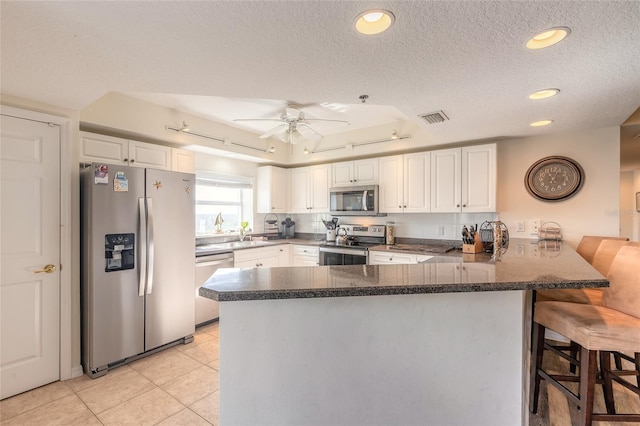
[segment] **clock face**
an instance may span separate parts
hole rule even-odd
[[[544,158],[533,164],[528,170],[525,176],[525,186],[529,193],[536,198],[545,201],[559,201],[567,199],[576,194],[581,188],[584,182],[584,174],[583,170],[579,164],[573,160],[566,157],[555,156]]]

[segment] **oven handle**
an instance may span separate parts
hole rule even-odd
[[[368,250],[356,249],[343,248],[331,247],[320,247],[320,252],[334,253],[341,254],[352,255],[363,256],[367,256]]]

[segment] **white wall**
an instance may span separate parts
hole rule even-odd
[[[600,235],[615,236],[619,235],[620,183],[620,132],[619,127],[604,128],[502,141],[498,145],[498,209],[501,219],[509,228],[511,237],[528,237],[528,226],[525,233],[515,233],[516,221],[535,219],[543,221],[554,221],[560,224],[564,239],[575,246],[583,235]],[[583,168],[586,176],[584,185],[580,192],[571,199],[554,203],[543,202],[533,198],[524,188],[524,176],[531,164],[544,157],[553,155],[567,156],[577,161]]]
[[[634,221],[638,221],[639,216],[635,208],[635,193],[633,190],[634,176],[634,172],[620,172],[620,236],[628,238],[637,242],[637,239],[633,239],[633,235]]]
[[[635,199],[635,194],[640,192],[640,170],[634,170],[633,175],[632,200],[633,211],[632,215],[633,219],[633,229],[631,237],[631,241],[640,241],[640,216],[636,210]]]

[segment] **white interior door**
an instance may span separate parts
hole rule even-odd
[[[0,301],[1,305],[0,326],[0,399],[8,397],[59,379],[60,291],[60,126],[2,115],[1,121],[0,155],[1,165],[0,195],[1,247],[0,252],[1,272]]]

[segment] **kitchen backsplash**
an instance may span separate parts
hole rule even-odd
[[[395,222],[395,237],[453,240],[461,239],[462,226],[467,225],[480,225],[485,221],[498,220],[499,216],[497,213],[418,213],[414,214],[404,213],[403,214],[391,215],[379,217],[363,216],[340,217],[339,223],[350,224],[377,225],[384,225],[388,222]],[[296,233],[324,234],[325,228],[321,219],[330,220],[332,216],[328,214],[278,214],[279,223],[287,217],[291,217],[295,224]],[[255,232],[261,232],[265,215],[259,214],[255,216],[257,222],[254,228]]]

